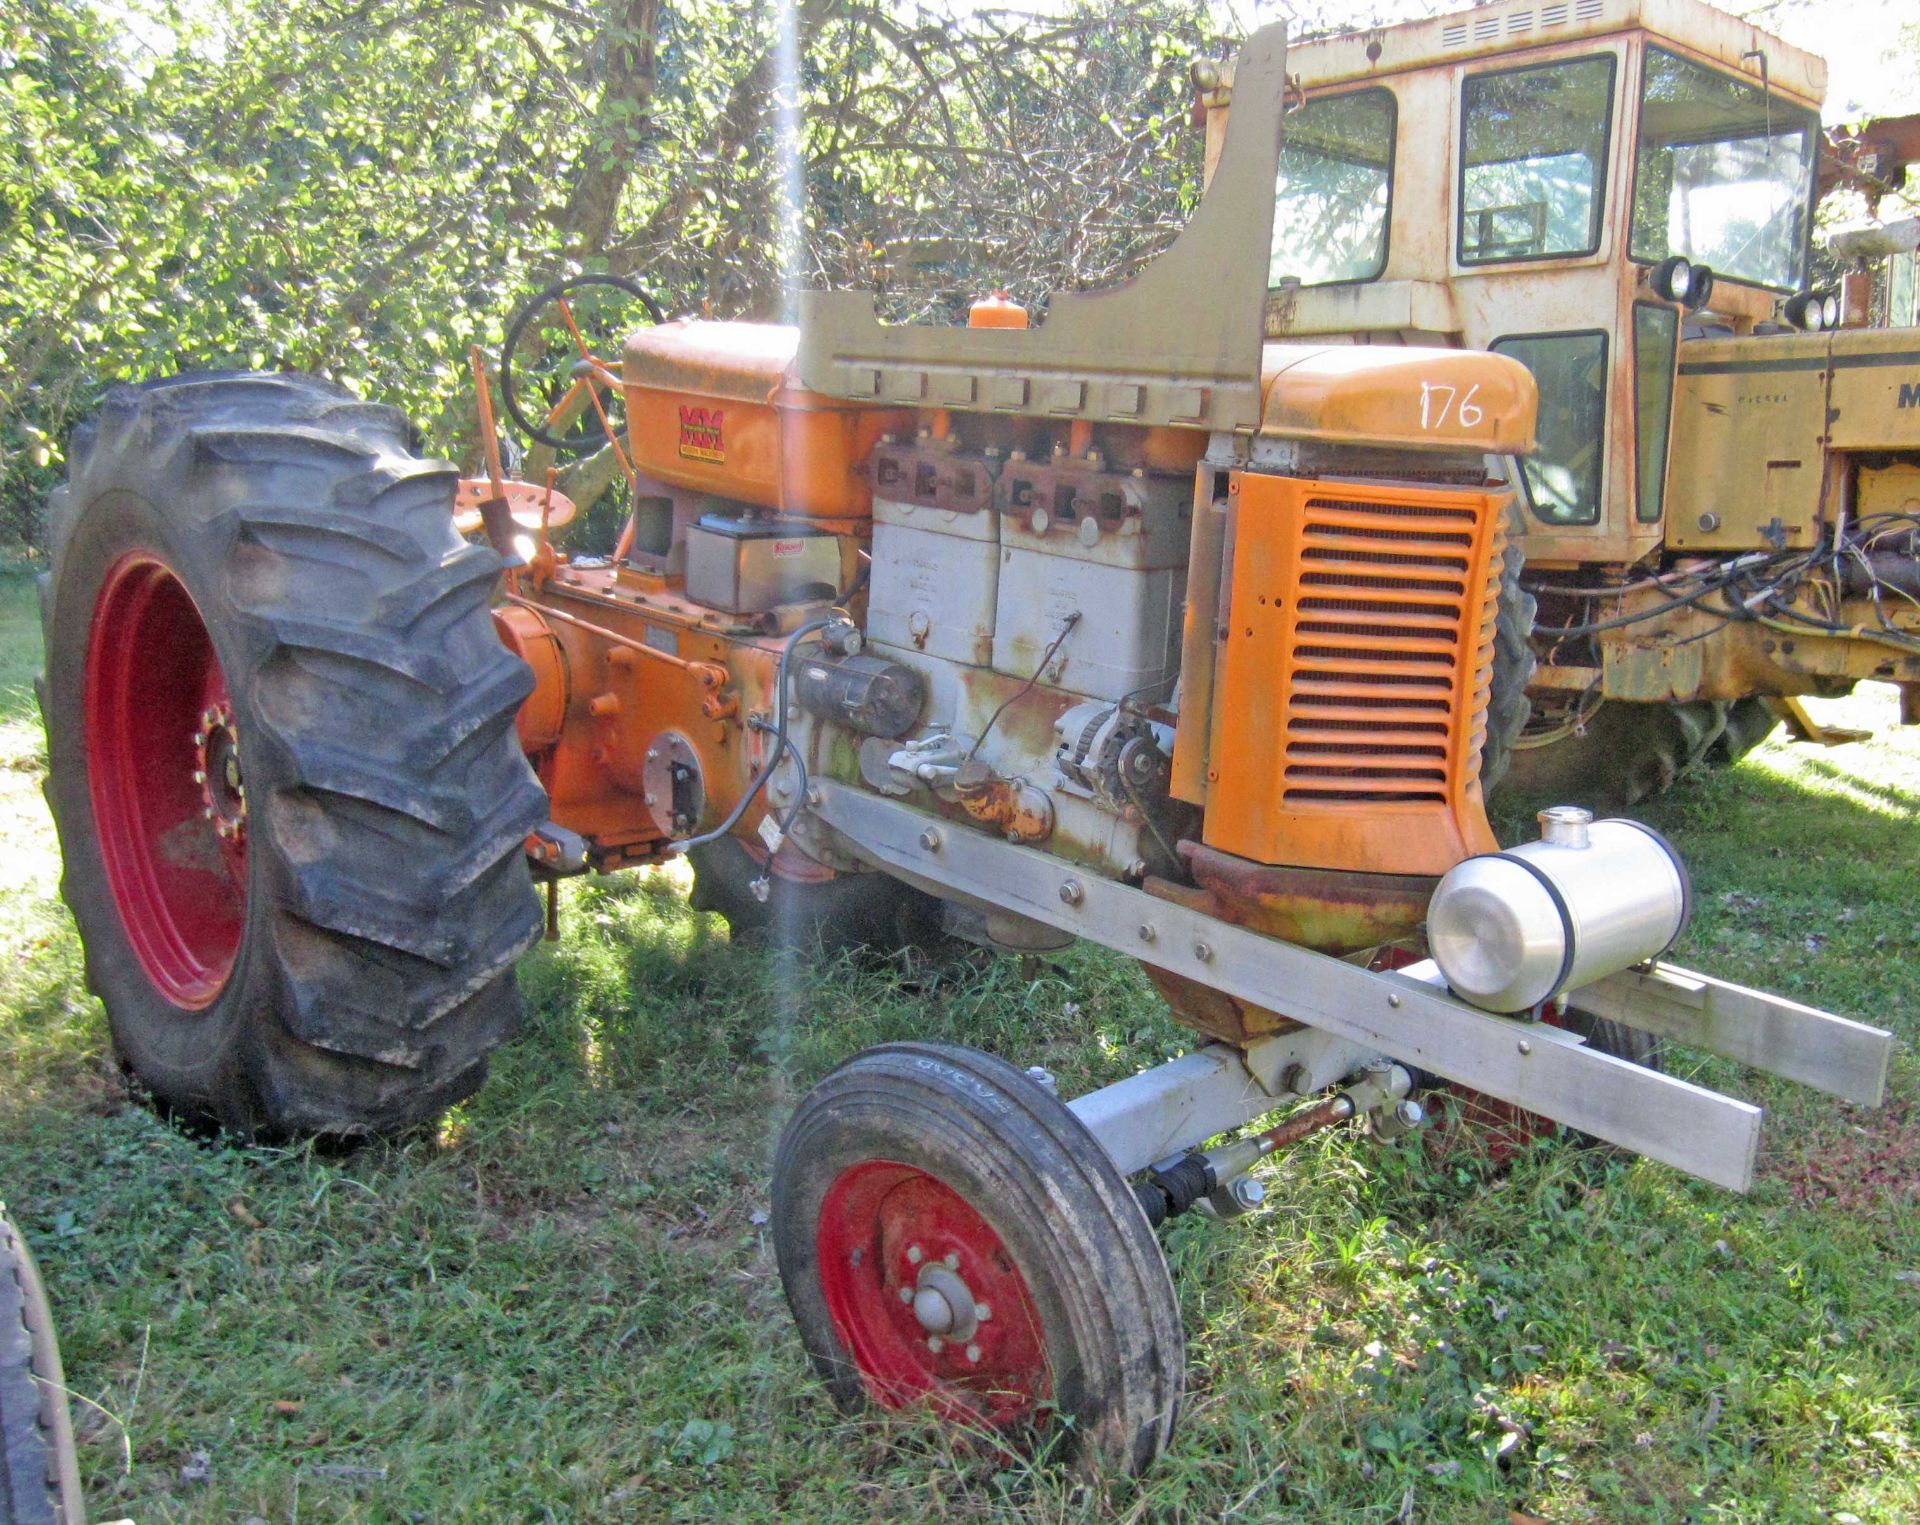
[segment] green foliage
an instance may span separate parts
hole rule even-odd
[[[796,282],[857,281],[917,289],[896,307],[922,315],[1001,283],[1036,298],[1050,285],[1108,283],[1163,241],[1197,196],[1198,144],[1183,128],[1186,59],[1214,45],[1202,0],[1081,1],[1058,15],[904,13],[874,0],[804,0],[797,4],[807,205],[803,254],[791,270],[779,258],[778,8],[769,0],[717,5],[681,0],[235,0],[219,7],[154,0],[15,0],[0,34],[0,542],[33,548],[69,432],[109,383],[204,367],[295,368],[335,376],[410,413],[441,452],[473,458],[468,345],[494,350],[515,297],[558,274],[589,267],[636,275],[670,311],[778,317]]]

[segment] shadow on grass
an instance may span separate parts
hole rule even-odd
[[[144,1520],[303,1518],[1072,1518],[1483,1521],[1508,1509],[1568,1520],[1920,1515],[1910,1272],[1920,1261],[1913,1209],[1883,1196],[1844,1214],[1803,1209],[1777,1178],[1743,1201],[1643,1163],[1605,1162],[1550,1142],[1507,1169],[1327,1134],[1266,1167],[1270,1209],[1236,1226],[1183,1218],[1166,1233],[1191,1338],[1189,1403],[1172,1451],[1138,1487],[1078,1498],[1070,1475],[960,1463],[907,1426],[840,1422],[800,1357],[765,1238],[767,1166],[774,1140],[803,1087],[861,1047],[903,1037],[962,1042],[1055,1070],[1070,1093],[1118,1078],[1188,1045],[1130,962],[1086,948],[1034,967],[1008,958],[935,970],[852,957],[792,958],[732,943],[719,920],[692,913],[672,872],[652,872],[567,887],[563,937],[523,963],[528,1023],[481,1092],[430,1135],[340,1158],[188,1144],[85,1078],[104,1068],[104,1027],[82,989],[71,927],[44,903],[11,923],[17,967],[0,1036],[13,1101],[0,1112],[7,1190],[22,1208],[59,1302],[75,1389],[129,1422],[130,1440],[96,1416],[84,1452],[95,1499]],[[1910,976],[1920,939],[1911,887],[1913,797],[1896,762],[1868,777],[1837,757],[1774,750],[1763,762],[1689,783],[1644,813],[1694,866],[1700,913],[1680,961],[1920,1034]],[[1770,1088],[1797,1148],[1870,1123]],[[325,1479],[325,1468],[388,1469],[361,1493]],[[183,1485],[179,1469],[200,1450],[215,1458],[211,1482]]]

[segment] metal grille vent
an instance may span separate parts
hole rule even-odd
[[[1295,621],[1287,666],[1294,680],[1284,745],[1283,798],[1290,802],[1444,802],[1447,797],[1449,744],[1464,705],[1470,706],[1476,751],[1483,731],[1488,663],[1475,638],[1485,590],[1472,586],[1478,525],[1472,509],[1437,504],[1377,503],[1313,495],[1304,504]],[[1472,663],[1479,673],[1462,674],[1462,663]]]

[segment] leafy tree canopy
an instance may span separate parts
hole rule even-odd
[[[516,296],[557,275],[590,268],[635,276],[670,311],[778,317],[795,282],[879,284],[896,316],[944,313],[995,284],[1033,301],[1050,288],[1108,285],[1181,226],[1199,192],[1199,140],[1188,128],[1187,61],[1226,50],[1204,0],[1081,0],[1041,17],[985,9],[950,15],[864,0],[795,0],[787,16],[799,80],[782,82],[781,7],[768,0],[229,0],[201,3],[15,0],[0,23],[0,536],[32,546],[69,428],[110,382],[216,366],[300,368],[338,376],[410,413],[442,452],[472,452],[467,345],[494,347]],[[805,212],[797,256],[782,265],[782,107],[795,105]]]

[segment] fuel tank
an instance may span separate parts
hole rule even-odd
[[[861,468],[883,433],[911,430],[913,412],[826,397],[799,385],[794,366],[799,334],[796,327],[756,323],[683,320],[637,331],[625,343],[623,378],[631,451],[638,471],[667,484],[743,502],[795,518],[841,522],[867,519],[871,510],[871,488]]]

